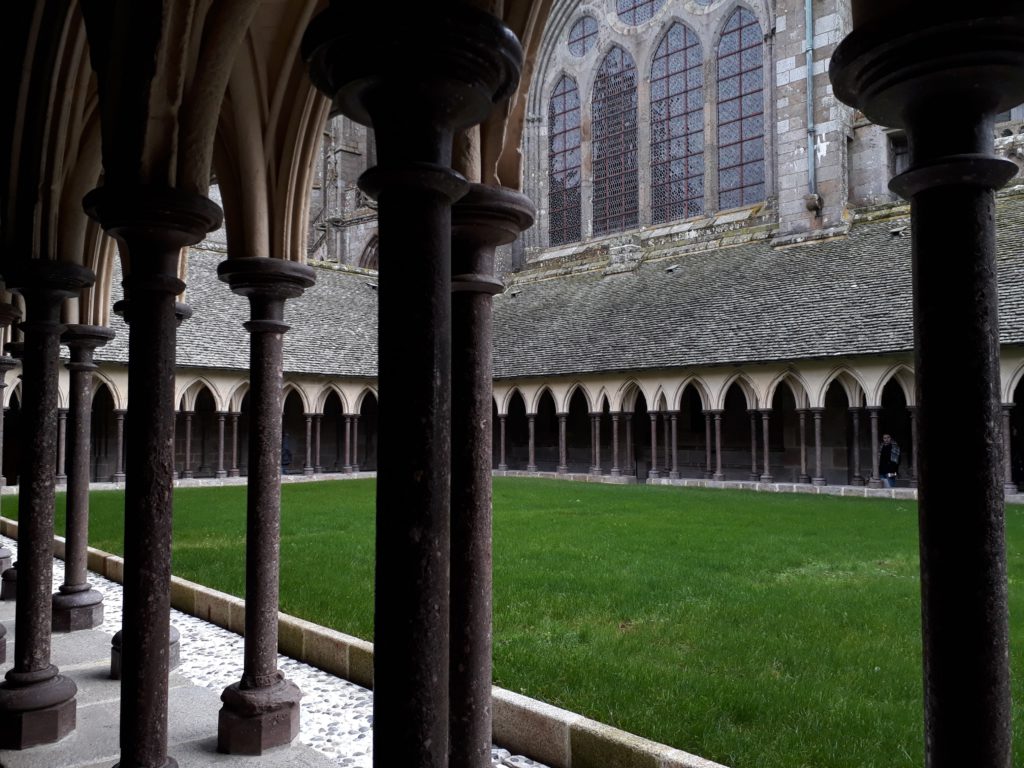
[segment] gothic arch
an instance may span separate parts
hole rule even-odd
[[[754,410],[758,408],[758,398],[756,388],[745,372],[738,372],[726,379],[723,383],[715,398],[715,407],[718,409],[724,408],[725,399],[729,390],[734,384],[738,386],[746,402],[748,410]]]
[[[901,363],[889,368],[880,376],[876,386],[872,393],[872,398],[870,404],[881,404],[882,393],[889,381],[895,379],[902,391],[908,406],[912,406],[916,403],[914,374],[908,365]]]
[[[227,400],[229,410],[237,413],[241,411],[242,403],[250,388],[250,382],[245,380],[238,383],[231,391]]]
[[[568,412],[571,401],[575,392],[580,390],[585,400],[589,411],[594,411],[594,399],[587,387],[584,383],[577,381],[572,384],[568,389],[561,403],[559,404],[560,412],[564,413]]]
[[[832,383],[837,381],[843,389],[850,404],[862,402],[865,397],[866,389],[862,380],[852,371],[844,366],[833,369],[823,381],[817,392],[812,393],[810,407],[823,407],[826,394]]]
[[[703,410],[710,410],[712,401],[710,387],[699,375],[693,374],[685,377],[678,385],[672,397],[672,410],[679,410],[681,407],[681,400],[687,388],[691,386],[695,389],[701,401]]]
[[[195,376],[191,380],[185,379],[187,383],[178,387],[178,393],[175,400],[180,404],[180,409],[184,411],[194,411],[195,402],[201,390],[206,389],[212,397],[217,410],[224,410],[223,403],[224,401],[218,388],[208,379],[204,376]]]
[[[281,401],[283,407],[291,393],[295,393],[299,399],[303,409],[303,413],[312,413],[310,397],[304,387],[293,381],[286,381],[282,389],[282,397]]]
[[[546,383],[539,386],[533,394],[529,401],[528,414],[537,414],[540,402],[546,392],[548,393],[556,407],[557,412],[558,402],[554,390],[551,385]]]
[[[101,387],[106,387],[114,404],[115,410],[125,410],[127,406],[127,393],[121,391],[112,378],[102,371],[102,369],[98,369],[93,372],[92,392],[90,397],[94,398]]]
[[[629,379],[622,384],[619,388],[612,403],[612,409],[619,412],[632,411],[635,406],[637,393],[643,395],[646,402],[651,402],[651,398],[650,393],[646,391],[640,382],[635,379]]]
[[[332,393],[338,396],[342,409],[343,414],[349,412],[346,396],[341,388],[332,382],[327,382],[316,396],[316,413],[323,413],[325,404]]]
[[[360,413],[364,401],[368,395],[369,395],[379,402],[379,395],[375,387],[365,386],[353,400],[351,413],[356,414]]]
[[[767,408],[773,401],[776,393],[781,386],[786,385],[792,394],[798,408],[809,408],[809,389],[800,372],[790,370],[781,373],[769,383],[765,390],[764,402]]]

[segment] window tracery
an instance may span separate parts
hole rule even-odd
[[[642,24],[650,20],[660,9],[664,3],[664,0],[617,0],[616,8],[619,18],[626,23],[634,26]]]
[[[555,88],[549,103],[549,240],[552,246],[578,241],[581,235],[581,116],[579,91],[575,82],[569,76],[562,76]]]
[[[594,184],[593,199],[593,228],[596,235],[638,226],[637,72],[633,59],[625,50],[616,46],[605,56],[595,81],[592,105],[592,145]]]
[[[591,16],[587,15],[577,20],[570,29],[568,39],[568,46],[570,53],[577,57],[581,57],[585,55],[593,48],[597,41],[598,31],[598,22]]]

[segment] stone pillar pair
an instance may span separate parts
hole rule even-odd
[[[1011,713],[1004,503],[1005,464],[1000,384],[994,192],[1018,172],[1014,163],[994,157],[992,141],[996,114],[1024,101],[1024,19],[1017,3],[996,0],[968,5],[952,4],[924,14],[913,4],[878,4],[860,0],[853,4],[854,30],[833,52],[829,71],[837,98],[862,111],[871,122],[905,129],[909,139],[910,165],[889,186],[911,204],[918,475],[926,760],[929,767],[968,765],[1003,767],[1011,764]]]
[[[462,662],[464,649],[452,644],[450,588],[464,577],[449,577],[451,559],[452,401],[452,203],[470,190],[464,179],[450,169],[454,135],[485,118],[517,85],[523,52],[512,34],[493,16],[465,4],[414,4],[398,16],[376,5],[356,9],[336,1],[313,21],[302,44],[315,85],[327,94],[339,112],[374,128],[380,164],[362,175],[359,186],[378,201],[380,263],[379,366],[381,445],[406,447],[380,453],[377,478],[377,550],[375,581],[374,761],[380,765],[428,768],[481,764],[483,748],[463,718],[471,716],[476,726],[489,715],[490,687],[466,703],[475,713],[452,708],[453,661]],[[483,407],[488,423],[492,407],[488,396]],[[476,406],[460,402],[457,407],[472,412]],[[487,339],[478,342],[481,353],[490,347]],[[479,675],[471,654],[464,659]],[[486,748],[489,753],[490,729],[486,722]]]

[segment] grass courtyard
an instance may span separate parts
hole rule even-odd
[[[654,487],[633,487],[500,478],[495,480],[495,681],[500,685],[737,768],[886,767],[923,765],[916,505],[911,502]],[[372,640],[373,481],[337,481],[285,485],[282,504],[282,610]],[[174,573],[233,594],[243,594],[245,488],[178,489],[175,494]],[[1024,764],[1020,679],[1024,671],[1020,640],[1024,627],[1024,507],[1007,509],[1015,710],[1015,765]],[[109,551],[122,552],[120,493],[93,493],[90,544]],[[12,497],[2,502],[5,516],[16,514]]]

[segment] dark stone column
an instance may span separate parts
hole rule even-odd
[[[822,462],[822,424],[824,412],[824,408],[810,408],[814,426],[815,452],[815,475],[811,478],[811,482],[815,485],[826,485],[826,480],[823,475]]]
[[[872,445],[871,453],[872,459],[870,478],[868,485],[872,488],[882,488],[882,483],[878,473],[878,464],[880,445],[879,422],[880,407],[869,407],[868,410],[870,422],[871,445]]]
[[[757,412],[752,409],[748,411],[750,418],[751,461],[751,469],[749,477],[750,481],[758,481],[761,474],[758,469],[758,465],[757,456],[758,452],[757,447]]]
[[[60,740],[75,728],[77,686],[50,662],[52,610],[51,606],[57,418],[58,376],[60,335],[66,328],[59,322],[62,300],[75,296],[95,279],[91,271],[81,266],[33,259],[18,265],[18,272],[6,274],[8,286],[25,296],[26,318],[20,327],[24,335],[22,406],[20,426],[19,554],[17,569],[14,663],[0,686],[0,748],[19,749]]]
[[[225,468],[225,425],[227,414],[226,412],[217,412],[218,430],[217,469],[215,475],[218,478],[223,478],[227,476]]]
[[[180,249],[197,242],[222,221],[221,210],[205,197],[169,188],[140,186],[119,189],[104,186],[91,191],[84,200],[86,209],[130,256],[131,271],[125,278],[125,318],[129,326],[129,372],[125,506],[124,607],[121,659],[121,768],[174,768],[177,762],[167,756],[167,707],[169,652],[170,570],[171,558],[175,396],[174,387],[176,332],[180,319],[175,299],[186,286],[177,278]]]
[[[112,477],[113,482],[124,482],[126,478],[125,472],[124,455],[124,428],[126,411],[122,410],[115,410],[114,415],[116,423],[116,456],[115,471]]]
[[[1012,461],[1011,428],[1010,419],[1012,404],[1003,404],[1003,429],[1004,475],[1004,492],[1008,494],[1016,494],[1019,490],[1017,484],[1013,482],[1012,475]]]
[[[351,418],[352,436],[352,472],[358,472],[360,468],[358,445],[359,420],[360,414],[353,414]]]
[[[507,415],[499,415],[500,433],[500,455],[498,469],[500,471],[507,471],[508,467],[506,459],[506,450],[507,438],[506,433],[507,419]]]
[[[764,470],[760,477],[760,481],[766,483],[772,482],[773,478],[770,471],[770,447],[769,432],[770,410],[765,410],[761,412],[762,420],[763,442],[763,450]]]
[[[799,432],[800,454],[801,465],[799,478],[799,482],[804,483],[810,483],[811,479],[807,471],[807,453],[806,430],[806,418],[808,409],[801,408],[797,410],[799,421]]]
[[[712,467],[712,430],[713,412],[704,410],[705,424],[705,451],[706,457],[705,469],[703,474],[705,479],[712,479],[714,475],[714,471]]]
[[[352,415],[345,415],[345,422],[344,455],[344,464],[343,471],[349,473],[353,473],[352,456]]]
[[[919,413],[919,503],[926,767],[939,768],[968,765],[1003,768],[1011,764],[1011,711],[1003,480],[994,191],[1018,172],[1013,162],[993,156],[994,115],[1024,100],[1024,19],[1018,2],[999,1],[936,6],[923,15],[918,7],[889,11],[895,17],[861,25],[835,50],[830,69],[837,96],[877,123],[906,129],[909,140],[910,167],[891,182],[891,188],[911,203],[916,381]]]
[[[238,427],[240,412],[231,412],[231,465],[227,475],[230,477],[239,477],[240,473],[238,462]]]
[[[66,484],[67,480],[66,467],[67,441],[66,443],[68,409],[58,409],[57,416],[58,433],[57,434],[57,460],[56,475],[55,479],[57,484]]]
[[[535,414],[527,414],[528,428],[528,459],[527,472],[536,472],[538,469],[535,462]]]
[[[218,265],[218,274],[236,294],[249,298],[251,319],[243,325],[250,335],[250,425],[248,470],[244,666],[241,680],[224,689],[218,727],[218,750],[225,753],[257,755],[270,748],[290,743],[298,733],[300,690],[277,670],[280,539],[280,503],[282,427],[283,337],[289,326],[284,323],[285,300],[298,296],[315,281],[314,269],[294,262],[267,258],[232,258]]]
[[[560,474],[564,474],[568,472],[567,459],[567,414],[563,413],[557,414],[559,433],[559,464],[556,471]]]
[[[601,413],[599,412],[592,415],[593,422],[592,441],[594,449],[594,464],[592,474],[601,476],[602,472],[601,464],[602,460],[601,453],[601,432],[600,425]]]
[[[636,472],[633,439],[633,425],[632,427],[633,413],[625,413],[625,436],[626,474],[635,476]]]
[[[323,414],[317,413],[313,415],[314,419],[313,428],[313,455],[314,473],[319,474],[323,473],[324,469],[321,462],[321,426]]]
[[[713,479],[717,481],[725,481],[722,464],[722,442],[721,435],[723,410],[712,410],[712,414],[714,421],[715,442],[716,468]]]
[[[491,691],[492,681],[492,494],[491,489],[492,437],[492,296],[504,288],[494,273],[495,246],[511,242],[533,222],[533,204],[524,196],[511,190],[472,184],[469,193],[452,207],[452,401],[462,406],[453,409],[451,439],[451,614],[449,767],[454,768],[484,768],[491,765],[492,727]]]
[[[182,478],[189,479],[193,478],[194,474],[191,468],[192,452],[191,448],[192,426],[192,421],[193,411],[183,411],[185,436],[184,441],[184,464],[182,474]]]
[[[621,470],[618,463],[619,455],[619,432],[620,412],[611,412],[612,426],[612,466],[610,472],[610,476],[621,476]]]
[[[918,469],[918,417],[916,405],[908,407],[911,418],[911,454],[910,463],[912,476],[910,482],[911,487],[917,487]]]
[[[669,473],[669,479],[679,479],[678,458],[678,411],[671,411],[670,416],[671,446],[671,467]]]
[[[69,376],[69,424],[71,437],[68,468],[65,539],[65,580],[52,600],[52,630],[65,632],[94,628],[103,622],[102,594],[89,585],[87,564],[90,466],[91,409],[93,372],[97,367],[93,360],[94,350],[114,338],[114,331],[105,327],[72,324],[63,332],[62,341],[70,349]]]
[[[6,355],[0,355],[0,405],[2,405],[3,395],[3,390],[7,387],[6,378],[7,372],[18,366],[18,362],[14,358]],[[7,408],[0,407],[0,459],[2,459],[3,451],[3,421]],[[3,324],[3,314],[5,305],[13,309],[13,306],[0,304],[0,337],[5,327]],[[8,483],[8,478],[4,478],[0,473],[0,488]],[[0,574],[5,568],[2,563],[2,554],[0,554]]]
[[[303,474],[309,476],[314,473],[313,458],[313,413],[304,414],[305,422],[305,458],[303,468]]]
[[[851,481],[854,486],[863,486],[865,481],[861,473],[860,415],[861,407],[851,407],[849,411],[851,415],[853,436],[853,473]]]
[[[651,451],[651,462],[648,475],[650,479],[655,479],[659,478],[658,462],[658,433],[657,429],[658,417],[658,413],[653,411],[649,413],[650,421]]]
[[[671,469],[671,457],[672,453],[671,446],[670,417],[668,412],[662,412],[661,415],[664,448],[662,452],[662,476],[667,476]]]
[[[378,201],[380,276],[379,346],[380,444],[387,447],[378,457],[374,683],[374,764],[443,768],[449,761],[449,588],[451,444],[451,203],[467,192],[467,182],[449,169],[454,133],[483,120],[516,86],[523,53],[516,39],[496,18],[463,3],[412,4],[398,14],[381,5],[354,6],[337,0],[311,23],[302,46],[315,84],[331,98],[336,110],[374,128],[380,164],[363,175],[359,185]]]

